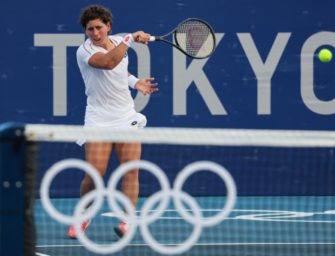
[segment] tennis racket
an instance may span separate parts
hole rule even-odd
[[[207,58],[212,55],[216,47],[216,42],[214,30],[212,28],[208,23],[203,20],[196,18],[190,18],[183,21],[175,28],[167,34],[162,36],[151,36],[149,41],[160,41],[171,45],[179,50],[186,55],[192,58],[198,59],[202,59]],[[170,41],[165,39],[167,37],[171,35],[174,37],[174,43]]]

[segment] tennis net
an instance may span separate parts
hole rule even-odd
[[[18,136],[27,143],[24,153],[26,173],[35,173],[27,187],[34,190],[27,199],[33,207],[30,218],[25,219],[26,255],[32,251],[38,255],[162,255],[172,254],[191,255],[286,255],[333,255],[335,248],[335,133],[324,131],[295,131],[219,129],[163,128],[147,128],[139,130],[119,130],[88,128],[65,125],[25,125]],[[133,206],[132,189],[137,193],[137,188],[126,184],[127,175],[139,168],[139,195],[135,210]],[[80,198],[84,174],[90,175],[95,189]],[[122,221],[127,222],[128,232],[120,239],[114,230]],[[107,163],[105,174],[102,179],[95,168],[86,162],[88,158],[96,167],[102,162]],[[141,160],[127,161],[140,154],[137,146],[122,147],[117,145],[137,145],[141,144]],[[67,232],[72,224],[76,228],[76,239],[70,239]],[[80,232],[82,223],[89,219],[91,224],[84,233]],[[77,144],[85,141],[88,146],[95,144],[90,150]],[[126,163],[119,166],[121,157]],[[128,197],[119,191],[128,191]],[[114,143],[111,149],[110,142]]]

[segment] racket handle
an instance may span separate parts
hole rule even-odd
[[[150,36],[149,41],[150,42],[158,40],[158,38],[154,36]],[[139,37],[136,37],[135,40],[137,43],[139,41]]]

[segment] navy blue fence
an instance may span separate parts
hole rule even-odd
[[[335,174],[334,169],[335,163],[334,148],[285,148],[263,147],[247,147],[190,146],[164,145],[143,145],[142,159],[155,163],[166,173],[172,186],[177,174],[187,165],[197,161],[212,161],[221,165],[229,171],[235,180],[239,196],[329,196],[335,194]],[[84,158],[84,150],[75,144],[53,143],[43,143],[39,145],[38,156],[38,185],[46,171],[55,163],[61,160],[71,158]],[[185,183],[183,189],[192,195],[201,196],[226,196],[226,186],[220,178],[207,170],[203,171],[192,175]],[[57,176],[51,184],[51,197],[79,197],[79,186],[85,172],[75,169],[68,169]],[[160,186],[157,179],[150,173],[143,170],[140,173],[140,196],[147,196],[159,190]],[[104,178],[106,184],[112,172],[118,167],[118,161],[116,155],[112,154],[107,173]],[[39,192],[37,187],[37,197]]]

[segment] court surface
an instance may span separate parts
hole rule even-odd
[[[235,207],[227,219],[220,224],[203,229],[201,237],[197,242],[185,255],[241,255],[260,256],[264,255],[279,256],[317,255],[328,256],[334,255],[335,249],[335,197],[316,197],[312,196],[286,197],[238,197]],[[59,223],[50,218],[37,198],[36,203],[35,214],[37,233],[38,238],[36,251],[38,256],[89,255],[98,255],[87,250],[76,240],[67,239],[67,232],[68,226]],[[168,245],[179,243],[186,239],[193,229],[192,225],[184,221],[174,208],[170,208],[157,222],[149,225],[154,238],[163,244]],[[106,205],[101,210],[86,232],[88,237],[101,245],[116,242],[118,239],[112,229],[118,222]],[[120,252],[112,255],[162,255],[152,250],[144,241],[138,228],[132,242]],[[213,202],[226,200],[221,197],[205,197],[196,199],[202,208],[204,216],[209,217],[217,213],[218,209],[212,209]],[[75,199],[53,199],[54,206],[74,205]],[[145,199],[140,198],[138,210]]]

